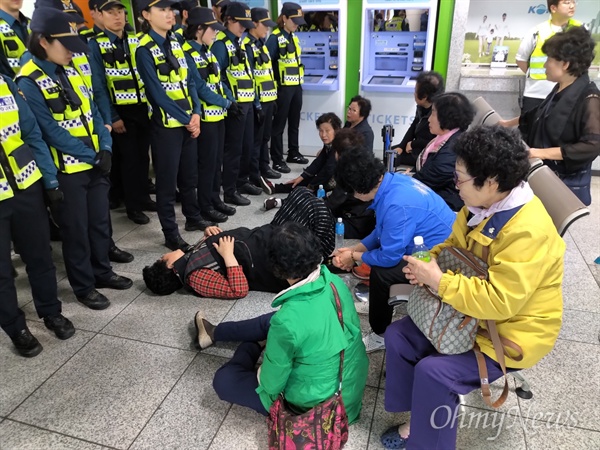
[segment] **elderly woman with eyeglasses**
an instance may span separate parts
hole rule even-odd
[[[456,142],[455,184],[465,205],[458,214],[450,236],[431,250],[432,259],[428,263],[406,255],[404,273],[411,284],[425,284],[441,297],[442,302],[471,317],[495,321],[499,334],[522,348],[522,359],[517,359],[511,349],[506,348],[506,365],[509,371],[532,367],[551,351],[559,334],[562,320],[562,284],[565,246],[543,204],[534,194],[526,181],[529,168],[528,155],[518,133],[499,127],[479,127],[463,134]],[[478,388],[481,382],[476,356],[473,351],[452,355],[439,354],[428,339],[408,316],[388,326],[385,335],[387,379],[385,394],[385,410],[392,412],[411,411],[410,422],[392,426],[380,437],[384,447],[390,449],[455,449],[457,427],[454,418],[459,406],[459,396]],[[467,277],[459,273],[441,272],[436,260],[442,249],[451,246],[468,250],[478,257],[482,258],[484,246],[488,246],[488,278]],[[490,384],[503,375],[491,340],[478,334],[475,340],[484,356]]]
[[[371,127],[368,123],[367,119],[372,109],[370,100],[360,96],[354,96],[351,100],[346,113],[346,122],[343,128],[350,128],[360,133],[364,139],[364,146],[366,150],[372,152],[373,150],[374,134]]]

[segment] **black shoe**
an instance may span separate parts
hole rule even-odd
[[[13,336],[10,337],[16,349],[21,356],[28,357],[35,357],[44,349],[40,343],[31,333],[27,327],[21,330]]]
[[[131,288],[134,282],[130,279],[116,274],[114,274],[106,280],[97,280],[94,286],[98,289],[102,288],[106,288],[120,290],[125,290]]]
[[[228,216],[225,214],[216,210],[216,209],[212,208],[202,213],[202,217],[206,220],[211,222],[220,223],[226,222],[228,220]]]
[[[104,310],[110,306],[110,301],[101,293],[94,289],[88,294],[84,297],[77,296],[77,300],[89,308],[95,310]]]
[[[278,172],[283,173],[289,173],[292,171],[291,170],[284,161],[280,163],[274,163],[273,165],[273,169]]]
[[[282,174],[274,170],[269,167],[267,167],[267,168],[262,174],[263,177],[269,179],[277,179],[281,178]]]
[[[128,263],[134,260],[134,256],[130,253],[119,249],[115,244],[109,250],[109,259],[111,262],[124,263]]]
[[[54,332],[57,337],[62,340],[65,340],[73,336],[75,332],[75,329],[71,321],[63,316],[61,313],[57,315],[44,317],[43,320],[46,327]]]
[[[249,182],[247,182],[241,186],[237,187],[238,192],[242,194],[255,195],[259,195],[261,194],[263,190],[259,187]]]
[[[147,186],[148,194],[156,194],[156,187],[154,183],[153,183],[151,179],[148,179]]]
[[[224,202],[234,204],[240,206],[246,206],[251,204],[250,200],[242,196],[241,196],[239,192],[235,192],[233,195],[229,195],[225,194],[224,197]]]
[[[141,211],[128,211],[127,213],[127,217],[132,221],[137,224],[146,224],[150,222],[150,218]]]
[[[156,212],[157,210],[157,205],[155,201],[151,199],[149,199],[145,201],[142,206],[143,211],[149,211]]]
[[[188,231],[204,231],[207,227],[212,226],[215,224],[202,219],[193,219],[195,220],[190,220],[186,221],[185,226],[185,230]]]
[[[303,156],[299,153],[294,153],[296,154],[288,154],[288,157],[286,158],[286,162],[291,163],[302,164],[306,164],[309,162],[308,159]]]
[[[181,250],[185,252],[189,250],[192,246],[185,241],[179,234],[178,236],[177,236],[173,238],[167,238],[165,239],[165,243],[164,245],[168,248],[173,251],[177,250]]]
[[[214,204],[214,209],[220,212],[229,216],[235,215],[237,209],[233,207],[225,204],[224,202],[219,202]]]
[[[274,185],[268,180],[263,176],[261,176],[260,179],[260,185],[263,191],[268,195],[272,195],[274,190]]]

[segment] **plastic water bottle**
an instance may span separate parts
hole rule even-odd
[[[342,218],[338,218],[336,223],[335,226],[335,248],[338,249],[343,247],[344,245],[344,231],[345,233],[344,224]]]
[[[324,198],[326,197],[326,193],[323,187],[323,185],[319,185],[319,187],[317,191],[317,198]]]
[[[414,246],[412,256],[415,258],[425,262],[431,262],[431,256],[428,248],[424,245],[423,236],[414,236]]]

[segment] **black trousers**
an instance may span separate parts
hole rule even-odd
[[[50,233],[48,225],[47,214],[43,199],[43,190],[41,181],[39,181],[24,191],[16,191],[14,197],[0,202],[0,326],[9,336],[13,336],[19,331],[26,327],[24,312],[19,308],[12,271],[11,254],[11,239],[19,250],[20,256],[26,265],[27,273],[37,314],[40,318],[61,313],[61,304],[57,297],[57,285],[55,268],[52,260],[50,244]]]
[[[273,312],[254,318],[236,322],[225,322],[218,325],[215,329],[215,341],[220,342],[243,341],[236,350],[233,358],[216,371],[213,381],[213,386],[220,399],[232,403],[250,408],[263,415],[268,414],[256,392],[258,384],[256,364],[262,352],[262,348],[257,342],[267,339],[271,317],[275,314]]]
[[[388,305],[389,291],[391,285],[401,283],[409,283],[402,271],[403,267],[407,266],[407,261],[402,260],[399,264],[393,267],[386,268],[384,267],[372,266],[369,281],[369,322],[373,332],[381,335],[392,322],[393,311],[393,307]]]
[[[113,139],[113,166],[111,172],[111,180],[114,184],[117,178],[122,191],[127,211],[141,211],[148,198],[147,183],[149,168],[149,156],[150,138],[149,133],[150,123],[146,104],[137,105],[115,106],[116,110],[125,125],[126,133],[120,134],[113,130],[111,134]]]
[[[76,296],[84,296],[90,293],[95,287],[96,281],[106,280],[114,274],[112,270],[108,255],[111,240],[110,233],[110,218],[108,204],[109,178],[96,169],[92,169],[72,174],[64,174],[59,172],[57,176],[60,187],[64,194],[64,200],[53,209],[53,216],[57,219],[61,231],[63,255],[69,281]]]
[[[279,164],[283,162],[283,133],[287,122],[288,130],[288,154],[299,154],[299,133],[300,115],[302,107],[302,85],[294,86],[278,86],[277,113],[273,120],[273,125],[271,137],[271,158],[274,164]]]
[[[243,176],[240,172],[242,166],[247,172],[253,143],[253,131],[254,123],[253,106],[251,102],[238,103],[243,113],[237,117],[227,116],[225,120],[225,136],[222,181],[223,188],[225,195],[233,195],[236,191],[238,186],[243,185]],[[247,182],[248,174],[245,174]]]
[[[201,216],[197,201],[196,189],[198,182],[198,157],[197,142],[184,127],[172,128],[164,128],[152,120],[150,132],[153,160],[156,176],[156,190],[157,212],[165,239],[173,239],[180,235],[176,220],[175,207],[176,187],[180,191],[182,211],[187,220],[199,220]]]
[[[270,161],[269,152],[269,143],[272,131],[273,115],[275,111],[276,101],[270,101],[272,102],[261,103],[262,108],[265,115],[263,124],[259,126],[255,121],[254,128],[254,154],[258,154],[258,160],[251,161],[251,169],[250,180],[256,184],[260,185],[259,181],[257,177],[266,173],[269,168]]]
[[[201,122],[201,133],[197,139],[198,165],[198,173],[197,196],[199,208],[202,212],[206,212],[212,208],[215,202],[220,201],[221,167],[223,159],[224,142],[225,134],[225,121],[221,120],[217,122]]]

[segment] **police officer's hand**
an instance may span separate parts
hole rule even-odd
[[[265,113],[262,108],[255,108],[254,111],[255,117],[255,121],[258,126],[262,126],[264,122],[265,118]]]
[[[197,114],[192,114],[190,121],[186,126],[186,128],[190,133],[192,138],[196,138],[199,136],[200,132],[200,116]]]
[[[112,127],[114,132],[119,134],[123,134],[127,131],[124,123],[123,120],[120,119],[114,122],[113,121]]]
[[[61,189],[57,187],[57,188],[45,190],[47,201],[48,206],[54,207],[61,203],[64,199],[64,195]]]
[[[95,158],[95,167],[99,169],[104,175],[108,175],[110,173],[112,162],[112,155],[110,151],[104,150],[100,150],[97,154]]]
[[[229,107],[228,110],[228,114],[230,114],[232,118],[237,118],[244,114],[242,110],[239,106],[237,102],[233,101]]]

